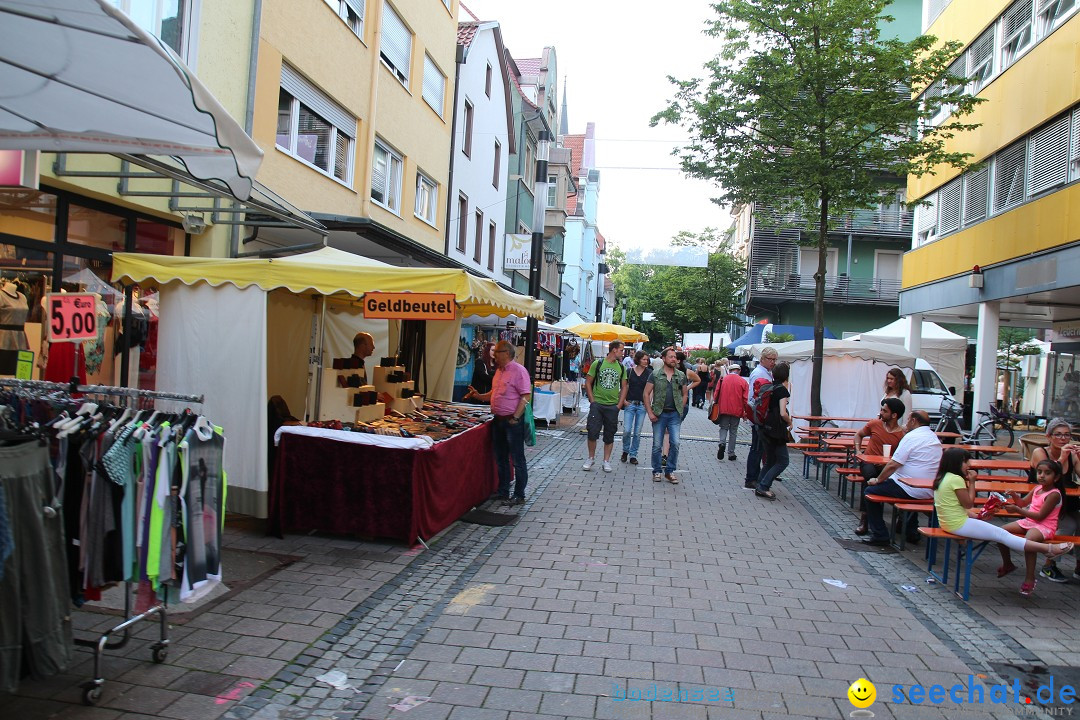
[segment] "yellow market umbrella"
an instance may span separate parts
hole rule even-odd
[[[567,328],[567,331],[585,339],[606,341],[619,340],[626,342],[648,341],[648,336],[632,328],[616,324],[597,322],[586,323]]]

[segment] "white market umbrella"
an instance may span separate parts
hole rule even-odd
[[[263,152],[196,77],[170,49],[105,0],[0,0],[0,149],[174,156],[198,179],[223,181],[237,199],[248,200]]]

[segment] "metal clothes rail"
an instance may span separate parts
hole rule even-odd
[[[157,615],[159,622],[159,640],[151,646],[151,657],[154,663],[163,663],[167,658],[170,641],[168,634],[167,603],[162,602],[137,615],[132,615],[133,582],[124,581],[124,620],[101,634],[96,640],[75,638],[75,645],[94,648],[94,665],[93,678],[82,684],[84,705],[94,705],[100,700],[105,679],[101,671],[101,660],[105,650],[114,650],[124,648],[130,639],[130,627],[139,622]],[[0,378],[0,388],[8,388],[70,395],[75,393],[126,398],[133,404],[138,399],[166,400],[202,404],[205,396],[145,390],[133,388],[99,385],[79,385],[75,382],[68,383]],[[110,638],[117,633],[123,633],[119,639],[110,642]]]

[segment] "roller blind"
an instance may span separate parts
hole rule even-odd
[[[999,211],[1017,204],[1023,200],[1024,194],[1024,173],[1026,154],[1026,141],[1022,141],[998,154],[994,161],[993,210]]]
[[[929,196],[925,199],[928,204],[918,206],[917,210],[918,216],[918,228],[920,232],[928,230],[937,224],[937,210],[936,206],[937,196],[937,192]]]
[[[985,218],[987,213],[988,187],[988,169],[984,167],[978,171],[967,174],[964,178],[963,224],[966,225]]]
[[[410,62],[412,46],[412,34],[391,6],[387,4],[383,9],[382,24],[382,33],[380,51],[382,58],[395,69],[403,81],[407,82],[410,74]]]
[[[424,99],[441,117],[443,113],[445,93],[445,77],[429,56],[425,54],[425,59],[422,95]]]
[[[288,64],[283,63],[281,73],[281,87],[323,119],[351,138],[355,138],[356,132],[356,119],[342,107],[332,100],[313,85]]]
[[[961,180],[958,178],[945,185],[939,193],[939,224],[941,234],[957,230],[960,226]]]
[[[1059,185],[1063,184],[1067,181],[1069,160],[1069,139],[1070,119],[1068,115],[1064,115],[1033,135],[1031,139],[1031,161],[1029,167],[1028,195],[1035,195]]]

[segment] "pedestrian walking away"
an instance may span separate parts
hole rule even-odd
[[[789,367],[788,363],[778,363],[773,370],[774,381],[759,391],[763,398],[768,395],[768,411],[764,422],[759,428],[765,460],[755,491],[755,495],[774,501],[777,496],[770,490],[772,483],[789,464],[788,441],[788,432],[793,421],[788,410],[788,403],[790,396]]]
[[[514,360],[516,352],[515,347],[507,341],[499,341],[495,346],[495,363],[497,368],[492,379],[492,390],[486,393],[479,393],[470,386],[465,398],[490,402],[494,417],[493,444],[499,482],[496,498],[508,502],[511,506],[524,503],[528,478],[525,454],[525,424],[522,419],[526,405],[532,394],[532,384],[527,370]],[[510,496],[511,476],[511,463],[513,467],[514,490]]]
[[[735,452],[736,438],[741,418],[743,414],[748,382],[740,376],[740,368],[736,363],[729,366],[725,377],[715,384],[713,395],[713,403],[720,410],[716,422],[719,429],[719,445],[717,451],[717,459],[722,461],[726,447],[728,461],[733,461],[737,459]]]
[[[595,461],[596,444],[602,433],[604,446],[603,467],[605,472],[612,472],[611,459],[618,422],[619,411],[625,402],[627,391],[627,372],[621,361],[623,342],[616,340],[609,343],[607,355],[601,360],[593,362],[586,377],[586,392],[590,401],[590,408],[587,420],[587,443],[588,455],[582,469],[587,471],[592,469]]]
[[[669,347],[661,353],[664,365],[660,372],[654,372],[647,382],[644,394],[644,402],[653,430],[652,463],[653,482],[658,482],[666,478],[671,485],[680,483],[676,476],[679,450],[679,438],[682,419],[688,402],[688,377],[677,367],[678,363],[675,349]],[[665,439],[670,442],[665,471],[661,470],[661,453]]]
[[[757,388],[765,384],[773,382],[773,369],[776,365],[778,353],[772,346],[766,346],[761,352],[759,364],[749,376],[746,400],[748,409],[756,397]],[[751,445],[747,457],[746,472],[744,482],[744,486],[748,488],[756,488],[760,476],[763,457],[761,438],[756,424],[751,422]]]
[[[637,465],[642,425],[647,415],[644,403],[644,391],[652,371],[647,353],[639,350],[634,355],[635,364],[628,374],[626,399],[624,404],[623,421],[624,426],[623,445],[621,461]]]

